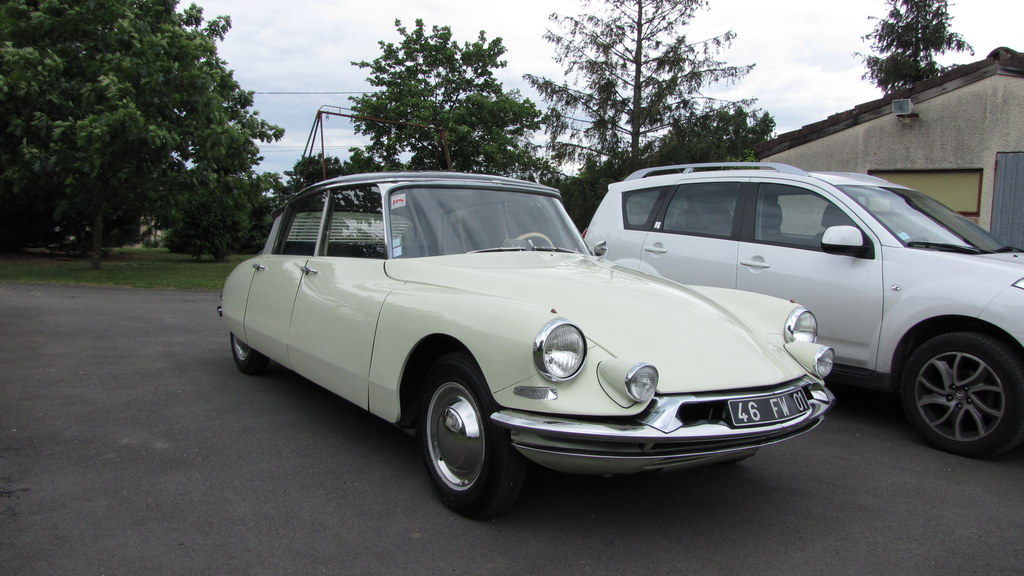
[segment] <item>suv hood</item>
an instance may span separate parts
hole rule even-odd
[[[385,267],[387,274],[396,280],[515,300],[554,312],[578,325],[590,342],[616,357],[655,364],[661,374],[659,392],[677,393],[695,390],[720,390],[772,385],[804,376],[806,371],[782,348],[781,330],[792,303],[759,295],[757,303],[778,308],[777,326],[772,325],[772,333],[752,327],[709,298],[682,285],[604,263],[585,255],[541,252],[510,253],[481,253],[427,258],[387,260]],[[733,291],[716,291],[716,296],[730,297]],[[750,311],[763,317],[764,309]],[[752,295],[742,293],[744,302]]]

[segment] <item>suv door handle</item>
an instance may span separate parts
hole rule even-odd
[[[303,273],[307,275],[310,274],[318,274],[318,270],[304,265],[300,267],[300,269]]]
[[[741,266],[742,265],[754,268],[766,269],[771,267],[771,265],[763,261],[749,260],[744,260],[740,261]]]
[[[252,266],[256,271],[262,271],[266,269],[266,267],[260,263],[253,263]]]
[[[657,254],[663,254],[668,252],[668,250],[660,246],[645,246],[644,251]]]

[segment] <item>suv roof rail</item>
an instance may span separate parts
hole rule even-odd
[[[770,169],[780,173],[807,176],[808,172],[787,164],[777,163],[749,162],[721,162],[717,163],[706,163],[684,164],[647,168],[636,171],[628,176],[625,180],[641,179],[659,173],[691,173],[703,169],[745,168],[750,169]]]

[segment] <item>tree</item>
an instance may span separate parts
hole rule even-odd
[[[251,92],[243,91],[217,54],[216,45],[230,29],[230,19],[221,16],[205,23],[200,7],[192,5],[179,14],[176,0],[107,0],[98,3],[73,0],[12,0],[0,5],[0,126],[3,136],[0,146],[0,199],[5,205],[5,221],[26,217],[8,208],[23,208],[38,200],[44,207],[34,212],[40,230],[82,220],[89,223],[94,268],[99,268],[106,225],[112,214],[123,212],[149,216],[165,226],[174,223],[177,210],[189,196],[244,189],[238,182],[252,180],[260,154],[254,140],[268,142],[280,139],[284,131],[257,118]],[[20,233],[5,239],[8,247],[21,245]]]
[[[657,148],[652,157],[652,165],[661,165],[724,161],[755,161],[754,150],[755,146],[771,138],[775,129],[775,120],[768,112],[751,111],[741,104],[736,103],[688,115],[671,126],[668,132],[658,140]]]
[[[680,32],[706,0],[605,0],[599,3],[599,11],[574,17],[551,15],[550,19],[567,32],[562,36],[549,30],[543,37],[555,46],[555,60],[565,67],[565,74],[579,83],[575,85],[530,75],[524,77],[551,106],[547,127],[550,138],[549,148],[554,162],[584,165],[613,160],[625,170],[641,165],[652,152],[656,142],[670,127],[691,115],[714,107],[714,103],[701,96],[701,90],[712,83],[735,81],[748,73],[753,66],[729,66],[717,59],[717,54],[732,42],[735,33],[728,32],[710,39],[692,43]]]
[[[450,28],[433,26],[428,35],[422,19],[409,31],[397,19],[395,24],[402,41],[398,44],[380,42],[381,55],[371,62],[361,61],[352,64],[370,70],[369,83],[380,91],[352,98],[352,109],[357,115],[445,129],[453,170],[519,176],[530,176],[544,168],[529,137],[540,128],[541,111],[516,91],[505,92],[493,72],[507,65],[501,58],[506,51],[500,38],[489,41],[481,30],[475,42],[456,43]],[[355,120],[357,132],[369,136],[371,143],[356,154],[360,167],[371,163],[383,169],[438,169],[443,167],[437,129]]]
[[[223,262],[230,253],[255,253],[264,246],[272,221],[272,214],[276,207],[274,201],[264,193],[270,189],[280,187],[280,178],[275,172],[244,179],[232,179],[221,182],[224,187],[215,193],[191,194],[183,200],[178,211],[177,224],[166,234],[165,243],[172,252],[188,254],[198,261],[208,253],[215,262]]]
[[[327,156],[323,158],[318,154],[314,156],[305,156],[299,159],[291,170],[284,172],[285,180],[273,190],[273,202],[275,206],[282,206],[299,192],[308,187],[321,181],[350,173],[346,168],[346,164],[334,156]]]
[[[878,22],[870,33],[862,38],[871,41],[871,49],[880,55],[861,55],[867,68],[864,78],[869,79],[887,94],[941,74],[948,68],[939,65],[934,58],[949,51],[974,53],[972,47],[958,34],[949,30],[952,19],[948,12],[948,2],[944,0],[886,0],[890,11],[884,19],[870,17]]]

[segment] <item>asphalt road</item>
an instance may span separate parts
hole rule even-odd
[[[730,574],[1020,574],[1024,562],[1024,448],[989,461],[973,461],[923,447],[904,422],[892,397],[838,388],[839,404],[823,425],[805,436],[765,449],[747,462],[666,474],[610,478],[565,476],[535,468],[516,507],[496,520],[470,521],[450,512],[432,497],[413,438],[276,365],[260,378],[239,374],[230,358],[227,333],[215,312],[217,293],[0,283],[0,573],[4,575],[319,574],[583,575]]]

